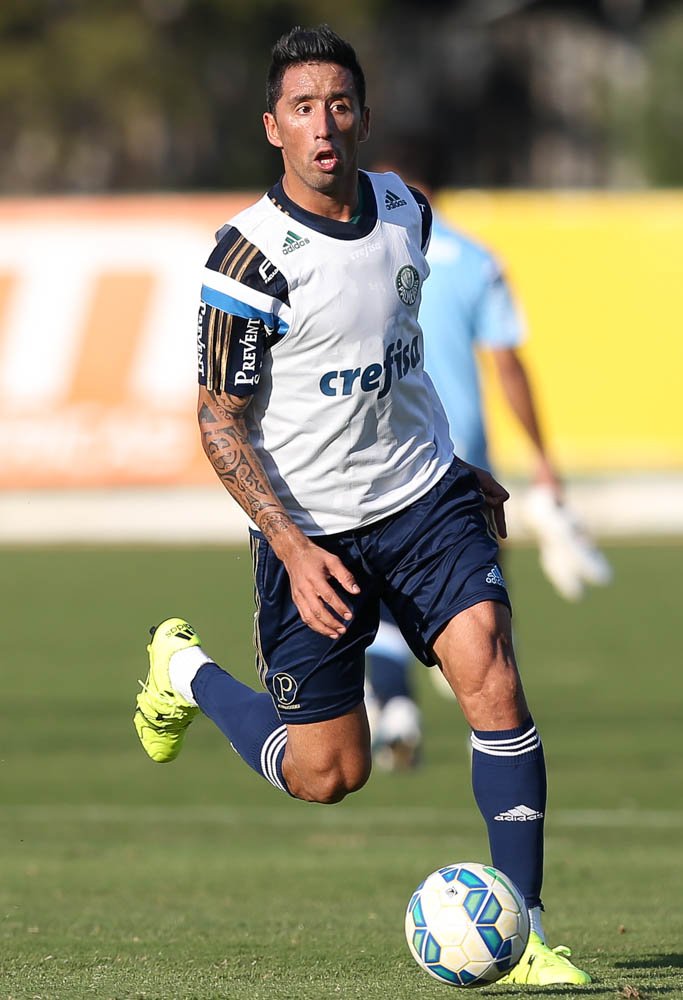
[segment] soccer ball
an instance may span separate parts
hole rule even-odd
[[[405,933],[410,950],[417,963],[431,975],[443,983],[458,986],[481,986],[495,982],[508,972],[522,957],[529,935],[529,916],[523,897],[508,877],[493,867],[471,862],[462,862],[444,867],[430,874],[413,893],[407,908],[405,920]]]

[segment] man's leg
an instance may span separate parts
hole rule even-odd
[[[155,630],[149,648],[150,672],[138,700],[135,722],[143,747],[157,761],[170,761],[178,754],[187,727],[200,709],[213,720],[245,762],[275,786],[307,801],[335,802],[364,784],[370,773],[369,732],[363,704],[335,720],[287,726],[283,723],[268,693],[253,690],[219,667],[201,647],[195,629],[182,619],[168,619]]]
[[[546,947],[541,918],[541,890],[543,871],[543,833],[546,804],[546,771],[542,745],[528,708],[514,656],[509,609],[504,604],[485,600],[456,615],[440,633],[433,644],[434,652],[472,730],[472,779],[475,798],[487,825],[492,862],[515,882],[524,896],[530,912],[532,932],[528,948],[518,966],[506,977],[506,981],[543,985],[567,983],[582,985],[590,982],[590,977],[569,962],[567,949],[552,951]]]
[[[542,746],[529,712],[515,661],[510,631],[510,612],[504,604],[487,601],[475,605],[454,617],[434,642],[434,651],[472,729],[472,774],[475,797],[487,824],[493,864],[508,874],[521,890],[531,909],[540,906],[543,860],[543,826],[546,804],[546,773]]]
[[[192,683],[192,691],[197,704],[229,740],[237,753],[255,770],[276,785],[281,785],[293,796],[308,801],[323,803],[337,802],[364,785],[370,773],[370,742],[366,714],[362,704],[339,718],[321,722],[286,726],[281,720],[268,693],[256,691],[238,681],[212,661],[201,665]]]

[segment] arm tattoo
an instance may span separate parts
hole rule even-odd
[[[274,493],[264,469],[249,440],[244,415],[251,402],[249,397],[243,398],[201,389],[198,416],[204,450],[219,478],[230,494],[269,540],[276,534],[292,526],[292,522]]]

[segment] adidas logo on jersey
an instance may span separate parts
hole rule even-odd
[[[288,254],[310,243],[310,240],[306,237],[301,237],[292,231],[288,231],[282,246],[282,250],[283,254]]]
[[[394,193],[390,190],[387,190],[384,202],[386,209],[390,211],[400,207],[406,206],[407,202],[402,198]]]
[[[507,822],[524,822],[542,819],[545,813],[535,810],[525,805],[521,804],[495,816],[493,820]]]
[[[495,585],[505,587],[505,583],[501,573],[497,565],[495,565],[488,573],[486,577],[486,583]]]

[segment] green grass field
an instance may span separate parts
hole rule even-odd
[[[423,669],[419,676],[427,732],[425,765],[417,774],[375,774],[365,789],[336,807],[313,806],[289,800],[247,769],[206,719],[195,722],[182,756],[171,766],[152,765],[139,747],[130,721],[137,679],[146,673],[145,643],[148,624],[177,613],[194,621],[215,657],[244,679],[252,681],[250,561],[246,550],[13,550],[1,554],[0,843],[0,1000],[78,1000],[82,998],[166,1000],[329,1000],[339,998],[406,1000],[450,995],[415,965],[403,940],[403,911],[414,887],[430,870],[454,860],[488,860],[487,842],[470,792],[465,727],[454,705],[436,695]],[[683,575],[683,542],[610,548],[617,582],[579,605],[565,604],[545,585],[532,550],[511,550],[508,565],[516,611],[517,646],[529,697],[546,746],[550,780],[545,897],[549,943],[568,943],[596,983],[582,990],[489,987],[480,996],[683,998],[683,753],[681,740],[683,708],[679,597]]]

